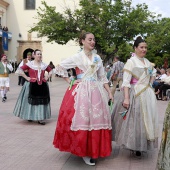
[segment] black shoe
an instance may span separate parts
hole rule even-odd
[[[142,155],[140,151],[129,150],[131,151],[131,156],[138,159],[141,159]]]
[[[42,121],[38,121],[38,124],[45,125],[46,123]]]
[[[7,100],[7,98],[8,97],[4,96],[4,99]]]
[[[92,158],[88,157],[82,157],[84,161],[87,165],[94,166],[96,164],[91,162],[92,160]]]
[[[4,104],[6,100],[3,96],[2,101]]]
[[[90,161],[90,163],[95,163],[95,160],[91,158]]]
[[[28,120],[28,122],[34,122],[32,120]]]
[[[141,157],[141,152],[140,151],[136,151],[136,155],[137,157]]]

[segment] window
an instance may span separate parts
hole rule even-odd
[[[25,9],[28,10],[34,10],[35,8],[35,0],[25,0]]]

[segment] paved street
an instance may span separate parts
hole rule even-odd
[[[35,122],[31,123],[20,119],[12,114],[17,98],[22,87],[17,85],[18,77],[13,74],[10,75],[11,81],[11,89],[8,95],[8,99],[6,103],[2,103],[0,100],[0,170],[80,170],[124,170],[155,170],[158,152],[158,150],[151,152],[144,153],[142,159],[136,159],[131,156],[128,150],[121,149],[113,143],[113,151],[111,156],[107,158],[103,159],[98,159],[96,166],[89,166],[84,163],[82,159],[73,155],[69,153],[61,152],[54,148],[52,144],[58,113],[62,98],[66,89],[68,85],[63,79],[59,78],[53,77],[53,82],[49,82],[51,97],[52,118],[47,121],[47,125],[43,126]],[[159,120],[160,134],[159,142],[160,144],[161,133],[165,110],[167,106],[168,101],[158,101]]]

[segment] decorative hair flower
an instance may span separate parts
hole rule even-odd
[[[134,52],[130,52],[132,58],[133,56],[134,58],[135,54]]]

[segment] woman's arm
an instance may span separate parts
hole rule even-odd
[[[123,106],[128,109],[130,105],[130,100],[129,91],[129,87],[124,87],[124,97]]]
[[[26,64],[22,66],[17,68],[16,72],[15,73],[15,74],[19,74],[18,75],[23,77],[27,80],[30,81],[30,77],[27,76],[24,72],[24,70],[29,70],[29,68]]]
[[[30,81],[31,78],[29,77],[23,72],[23,73],[19,75],[23,77],[28,81]]]
[[[71,81],[69,77],[63,77],[64,80],[70,84]]]
[[[108,93],[109,97],[109,99],[113,100],[111,101],[113,102],[114,101],[113,96],[112,94],[109,86],[107,82],[106,84],[105,82],[104,87]]]
[[[124,100],[122,105],[124,105],[122,106],[128,109],[130,105],[130,100],[129,89],[131,88],[131,84],[130,83],[132,78],[133,62],[129,59],[125,65],[124,67],[123,80],[122,87],[124,94]]]
[[[113,96],[111,92],[110,88],[108,84],[108,80],[106,76],[102,61],[101,58],[99,62],[100,62],[100,67],[97,72],[98,80],[102,82],[104,87],[108,93],[109,97],[109,99],[111,99],[113,103]],[[98,57],[100,58],[99,55]]]

